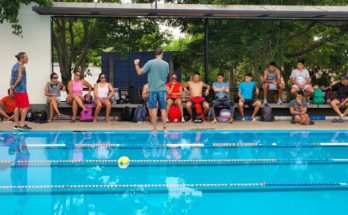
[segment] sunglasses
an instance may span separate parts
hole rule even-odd
[[[54,77],[51,79],[58,79],[58,77]]]

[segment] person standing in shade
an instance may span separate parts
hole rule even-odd
[[[13,66],[11,74],[10,87],[12,91],[13,89],[14,95],[14,99],[16,104],[14,112],[15,124],[13,128],[13,129],[18,130],[28,130],[33,129],[25,123],[25,119],[30,106],[27,91],[27,77],[26,70],[24,65],[28,63],[28,55],[24,52],[19,52],[15,57],[17,58],[18,62]],[[19,122],[19,114],[21,114],[20,120]],[[21,113],[20,109],[22,109]]]
[[[149,94],[148,97],[148,106],[150,110],[150,114],[153,127],[154,134],[157,130],[157,111],[159,106],[161,113],[161,117],[163,125],[163,130],[166,134],[168,131],[166,125],[167,116],[166,113],[166,83],[169,72],[169,64],[163,60],[163,50],[158,47],[155,51],[155,59],[149,61],[141,68],[139,65],[141,59],[135,59],[134,62],[136,71],[138,75],[142,74],[147,73]]]

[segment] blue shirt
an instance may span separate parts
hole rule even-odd
[[[212,86],[218,88],[224,88],[224,89],[228,87],[228,83],[226,82],[218,83],[220,82],[213,82]],[[228,93],[226,92],[215,92],[215,97],[223,98],[224,97],[228,97]]]
[[[149,61],[144,65],[143,70],[144,68],[144,73],[147,73],[148,81],[149,92],[167,91],[166,90],[166,83],[169,72],[169,64],[163,60],[155,59]]]
[[[14,91],[16,93],[22,93],[27,92],[26,86],[27,88],[26,71],[24,67],[22,68],[24,68],[22,72],[22,80],[15,86]],[[17,63],[13,66],[11,74],[11,85],[13,85],[16,81],[18,79],[18,75],[21,64]]]
[[[256,85],[257,84],[253,81],[249,81],[251,82],[247,83],[244,81],[239,85],[238,89],[241,95],[244,99],[253,99],[253,95]]]

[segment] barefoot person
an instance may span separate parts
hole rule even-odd
[[[345,75],[341,77],[341,81],[333,85],[328,89],[330,89],[335,92],[337,92],[337,96],[330,103],[334,111],[338,114],[339,118],[332,121],[333,122],[343,123],[344,121],[344,117],[347,116],[348,116],[348,75]],[[343,113],[340,110],[340,108],[345,109]]]
[[[73,80],[69,81],[67,88],[68,92],[68,96],[66,100],[68,104],[72,105],[72,113],[73,113],[72,117],[71,122],[76,122],[76,118],[78,110],[78,107],[81,107],[84,112],[86,110],[84,106],[83,101],[84,99],[82,95],[83,91],[83,86],[89,87],[88,88],[89,92],[87,93],[90,94],[92,87],[90,83],[83,79],[81,81],[81,75],[82,75],[80,71],[75,71]]]
[[[150,110],[151,114],[150,115],[152,119],[153,128],[153,132],[157,132],[157,111],[159,106],[161,112],[161,116],[163,125],[163,131],[168,132],[166,125],[167,116],[166,113],[166,82],[169,72],[169,64],[163,60],[163,53],[162,49],[158,48],[155,51],[155,59],[148,61],[142,68],[139,66],[140,60],[135,58],[134,62],[136,71],[138,75],[142,74],[147,73],[149,94],[148,95],[148,106]]]
[[[244,110],[244,105],[247,105],[254,108],[251,118],[251,121],[256,121],[255,117],[259,110],[260,110],[261,104],[259,101],[254,98],[253,94],[255,93],[257,97],[258,93],[259,95],[259,90],[256,85],[256,84],[253,80],[252,82],[252,77],[251,73],[249,73],[245,75],[245,81],[241,82],[238,88],[239,104],[239,109],[242,119],[242,121],[245,121]]]
[[[290,102],[290,113],[292,114],[293,118],[293,122],[296,123],[303,125],[306,125],[313,124],[313,123],[310,119],[307,113],[307,109],[308,105],[306,101],[303,98],[302,93],[298,93],[296,96],[296,98],[291,101]]]
[[[13,89],[14,95],[14,99],[16,104],[14,112],[15,124],[13,128],[17,130],[29,130],[32,128],[25,124],[25,119],[30,106],[27,91],[27,76],[26,69],[23,65],[28,63],[28,55],[24,52],[19,52],[15,57],[17,58],[18,62],[13,66],[11,76],[10,87],[12,91]],[[20,123],[19,120],[19,114],[21,114],[20,119]],[[22,109],[22,111],[19,110]]]
[[[102,105],[105,105],[106,109],[106,116],[105,118],[106,122],[110,122],[109,115],[110,117],[111,108],[111,104],[110,99],[115,93],[115,91],[113,87],[110,83],[106,81],[106,77],[105,74],[101,73],[98,78],[97,82],[94,88],[94,92],[95,100],[96,107],[94,117],[94,122],[97,122],[98,116],[102,107]]]
[[[44,90],[47,97],[47,103],[48,103],[50,107],[49,117],[48,121],[52,121],[54,115],[55,113],[59,119],[61,116],[61,114],[58,108],[58,104],[60,103],[60,99],[61,91],[65,91],[65,86],[59,81],[58,80],[58,75],[55,73],[51,73],[50,78],[50,82],[47,83]]]
[[[183,108],[181,99],[182,89],[182,85],[181,83],[177,81],[177,76],[175,73],[171,73],[169,82],[166,84],[168,93],[167,104],[166,113],[168,117],[169,115],[170,107],[174,104],[179,108],[181,116],[181,122],[185,123]]]
[[[16,104],[15,103],[13,90],[12,89],[8,89],[8,96],[3,97],[0,101],[0,105],[3,105],[4,107],[4,111],[0,106],[0,117],[3,118],[4,121],[14,121],[14,112]]]
[[[201,105],[196,107],[204,108],[203,109],[203,114],[204,114],[208,113],[209,109],[209,104],[205,99],[203,96],[203,88],[206,88],[204,95],[207,96],[209,95],[210,85],[209,85],[205,83],[200,80],[200,73],[196,72],[195,72],[193,76],[191,81],[187,82],[185,87],[189,89],[190,99],[191,100],[187,102],[186,107],[187,110],[190,116],[190,121],[194,121],[193,116],[192,107],[197,104]],[[199,112],[201,111],[195,110]]]

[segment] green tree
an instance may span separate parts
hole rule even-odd
[[[46,7],[51,6],[52,2],[51,0],[0,0],[0,24],[1,24],[5,21],[11,24],[13,30],[13,34],[17,35],[22,36],[22,28],[20,24],[19,25],[18,14],[20,7],[20,5],[23,4],[27,5],[31,3],[36,3],[40,5],[40,6],[44,6]]]

